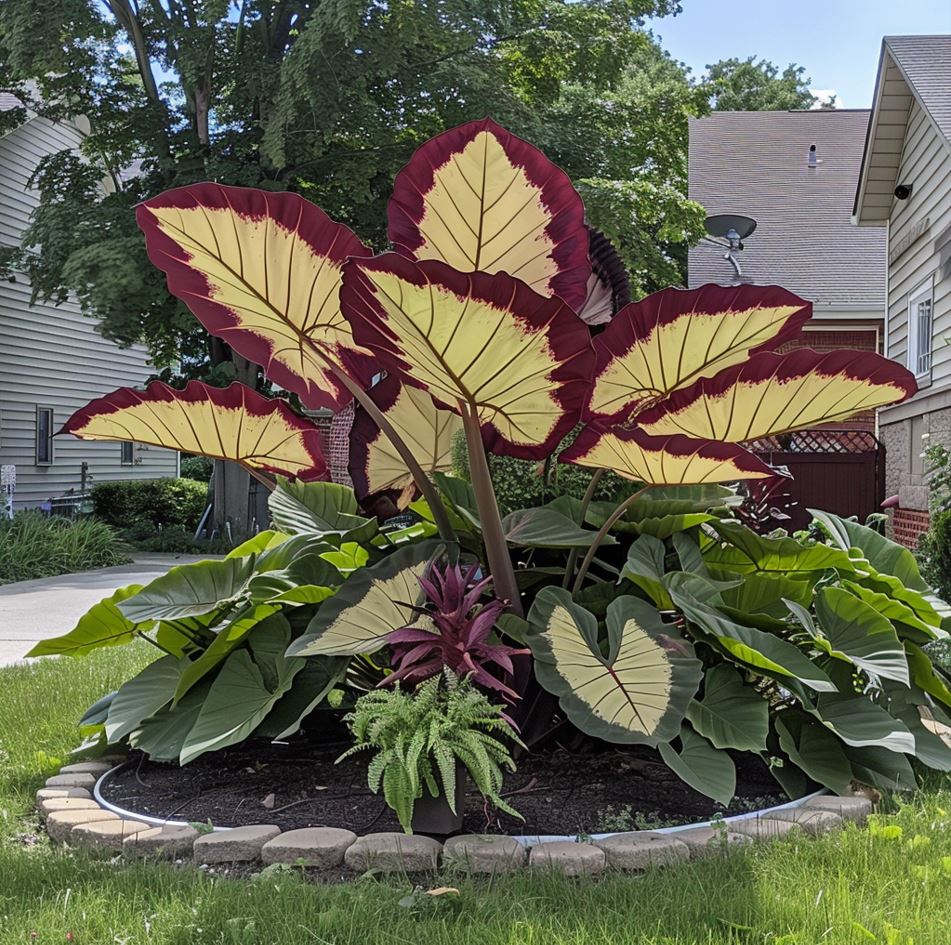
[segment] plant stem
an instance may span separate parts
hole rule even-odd
[[[249,474],[266,488],[268,491],[273,492],[276,488],[276,481],[257,470],[245,465],[244,467]]]
[[[583,560],[574,584],[572,588],[572,595],[578,593],[598,549],[614,524],[621,518],[626,510],[642,495],[651,488],[653,484],[648,484],[638,490],[622,502],[608,518],[598,532],[588,550]]]
[[[468,450],[472,486],[479,512],[489,568],[497,597],[509,600],[509,611],[520,617],[524,615],[514,570],[504,534],[497,502],[492,483],[482,438],[478,416],[468,405],[459,401]]]
[[[429,505],[440,535],[444,540],[455,542],[457,538],[435,486],[426,474],[406,444],[365,391],[339,367],[328,359],[327,363],[334,374],[367,412],[380,429],[391,441],[412,475],[417,486]]]
[[[604,468],[596,469],[582,498],[578,523],[580,528],[584,526],[586,513],[601,479],[606,472]],[[579,549],[575,547],[570,550],[562,585],[563,588],[567,588],[573,574],[579,554]]]

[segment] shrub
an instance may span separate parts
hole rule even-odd
[[[210,481],[214,465],[213,461],[207,457],[199,456],[188,456],[181,459],[180,468],[180,472],[181,478],[203,483],[207,483]]]
[[[99,519],[115,528],[128,529],[143,523],[155,527],[177,526],[193,532],[200,520],[206,505],[207,487],[190,479],[165,479],[97,483],[92,490],[93,511]]]
[[[124,546],[115,532],[110,526],[91,518],[75,520],[54,517],[48,518],[37,512],[19,512],[12,520],[0,519],[0,584],[46,577],[126,563],[129,559]]]
[[[933,516],[929,529],[919,538],[918,557],[922,566],[923,575],[943,600],[951,600],[951,510],[939,512]]]
[[[122,538],[136,549],[143,552],[178,554],[224,554],[231,550],[234,544],[223,539],[196,539],[192,530],[179,525],[173,525],[165,527],[156,527],[146,522],[142,522],[122,531]]]

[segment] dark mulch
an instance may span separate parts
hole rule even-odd
[[[184,768],[138,759],[106,781],[102,792],[106,799],[129,810],[165,818],[227,826],[267,823],[286,829],[308,826],[345,827],[359,834],[400,829],[397,821],[380,796],[369,793],[366,782],[366,759],[358,756],[337,765],[333,763],[345,746],[321,746],[305,743],[284,746],[256,742],[203,757]],[[648,828],[705,820],[718,812],[727,815],[764,807],[785,800],[764,764],[751,755],[737,756],[738,779],[736,799],[728,810],[688,787],[665,766],[653,750],[636,746],[626,749],[577,754],[562,750],[526,755],[519,760],[517,773],[507,776],[503,794],[525,818],[525,823],[487,809],[478,793],[468,793],[464,827],[467,832],[498,832],[516,835],[594,833]]]

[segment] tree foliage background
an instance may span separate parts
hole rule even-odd
[[[707,78],[695,82],[644,27],[645,18],[680,13],[677,0],[182,0],[58,0],[56,17],[38,0],[5,0],[0,6],[0,90],[14,93],[27,107],[0,112],[0,134],[33,113],[56,122],[81,115],[89,125],[80,152],[66,151],[44,158],[33,178],[41,200],[22,248],[0,249],[0,268],[29,277],[35,297],[60,303],[72,291],[106,336],[123,345],[144,341],[157,364],[224,384],[236,370],[226,346],[210,337],[165,288],[163,275],[148,263],[132,210],[139,201],[166,189],[202,180],[301,192],[378,249],[385,248],[385,207],[394,176],[418,144],[444,129],[487,114],[542,148],[571,175],[585,198],[590,220],[613,240],[630,266],[634,297],[684,280],[687,247],[702,234],[703,209],[687,199],[687,119],[717,107],[801,107],[807,104],[801,70],[730,59],[710,67]]]

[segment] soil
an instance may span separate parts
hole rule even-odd
[[[249,743],[200,758],[184,768],[137,758],[108,779],[101,790],[105,799],[128,810],[157,817],[225,826],[269,823],[286,830],[308,826],[344,827],[360,834],[401,829],[382,797],[369,792],[366,781],[366,758],[355,756],[336,766],[334,762],[347,745]],[[522,822],[488,808],[476,791],[470,790],[466,800],[464,832],[521,835],[568,835],[657,828],[761,809],[785,801],[764,764],[751,755],[737,755],[737,795],[727,809],[688,787],[667,768],[653,750],[636,745],[625,749],[577,754],[562,750],[526,755],[519,759],[517,772],[506,777],[503,795],[526,819]]]

